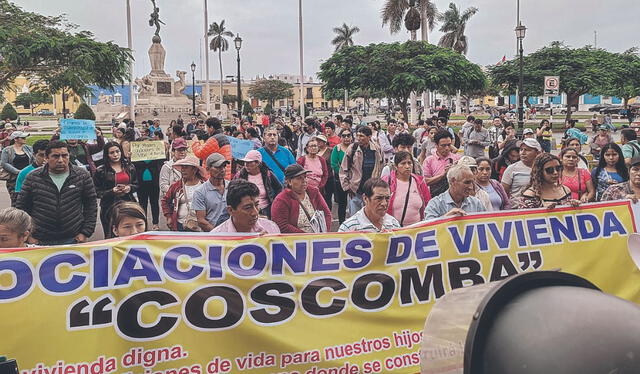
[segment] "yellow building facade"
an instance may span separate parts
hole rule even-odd
[[[337,108],[342,105],[342,100],[324,100],[322,93],[322,83],[305,83],[303,89],[304,102],[307,107],[316,109],[336,107]],[[300,85],[293,85],[292,92],[293,94],[292,98],[276,100],[273,105],[275,109],[290,107],[291,108],[298,108],[300,97]],[[255,81],[241,81],[242,101],[249,101],[254,108],[264,108],[267,102],[250,97],[249,90]],[[224,81],[222,88],[222,95],[232,95],[237,96],[237,81]],[[219,81],[209,81],[211,98],[219,96],[220,92]],[[196,86],[202,86],[204,91],[205,81],[196,81]],[[350,107],[354,107],[358,103],[354,100],[350,100]],[[230,109],[236,109],[236,103],[230,103]],[[219,108],[213,108],[213,110],[219,110]]]
[[[22,93],[27,93],[38,87],[43,87],[43,84],[39,82],[37,78],[33,78],[22,76],[18,76],[10,87],[3,92],[4,101],[13,104],[19,115],[31,115],[31,109],[15,105],[15,101],[18,95]],[[63,102],[63,97],[62,93],[57,93],[51,97],[53,97],[52,103],[48,104],[39,104],[34,111],[34,115],[37,111],[44,110],[52,111],[55,115],[62,114]],[[81,98],[73,92],[71,92],[64,95],[65,105],[67,113],[74,113],[77,109],[81,102]]]

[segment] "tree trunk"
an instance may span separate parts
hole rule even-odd
[[[65,89],[62,89],[62,104],[63,118],[67,118],[66,107],[65,93]]]
[[[220,77],[220,85],[219,83],[220,89],[220,98],[221,104],[223,101],[223,73],[222,66],[221,53],[221,49],[219,49],[219,59]],[[221,110],[222,108],[222,103],[221,105]]]
[[[408,105],[407,100],[408,102],[408,97],[403,97],[405,98],[398,98],[397,101],[398,105],[399,105],[404,118],[404,121],[409,124],[410,124],[408,116]]]
[[[426,12],[421,13],[421,38],[423,42],[429,43],[429,36],[428,21],[426,16]],[[422,93],[422,99],[423,111],[425,114],[425,119],[430,112],[430,96],[428,90]]]
[[[579,95],[577,94],[571,94],[567,93],[567,110],[565,118],[565,123],[567,123],[571,120],[572,114],[572,108],[575,102],[576,108],[578,105]]]

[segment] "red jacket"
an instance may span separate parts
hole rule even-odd
[[[298,219],[300,212],[300,203],[292,189],[286,188],[274,199],[271,209],[272,221],[276,223],[282,233],[303,233],[303,231],[297,227],[298,223]],[[331,212],[318,189],[309,186],[306,191],[314,208],[324,212],[327,227],[330,231],[332,219]]]
[[[179,179],[170,186],[165,195],[161,197],[161,205],[162,211],[164,216],[172,219],[172,226],[170,230],[177,231],[179,201],[184,194],[183,182],[182,178]],[[207,180],[201,178],[201,182],[205,183]]]
[[[319,188],[322,192],[323,191],[328,179],[329,174],[329,170],[327,166],[326,161],[323,156],[322,157],[318,155],[317,156],[320,160],[322,171],[322,175],[321,179],[319,183]],[[302,156],[298,158],[296,162],[303,167],[305,167],[306,156]]]
[[[423,203],[420,209],[420,215],[421,219],[424,219],[424,211],[426,206],[431,198],[430,191],[428,186],[424,180],[422,176],[412,173],[410,178],[413,178],[413,183],[416,183],[421,198]],[[397,185],[396,170],[392,170],[389,176],[383,178],[390,186],[391,196],[387,212],[388,214],[392,214],[393,206],[394,201],[396,196]]]

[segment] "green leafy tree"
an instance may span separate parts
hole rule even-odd
[[[611,84],[606,91],[606,94],[622,98],[624,107],[627,108],[629,99],[640,95],[640,56],[638,56],[638,49],[634,47],[622,53],[612,53],[607,62],[609,70],[612,74],[611,79]]]
[[[264,79],[256,81],[248,90],[250,96],[259,100],[268,101],[273,107],[275,100],[289,98],[293,96],[292,88],[294,87],[290,84],[276,79]]]
[[[603,49],[595,49],[590,46],[579,48],[571,48],[559,42],[553,42],[548,46],[544,47],[533,53],[523,57],[523,97],[544,95],[544,76],[560,76],[559,90],[567,95],[567,111],[566,120],[571,119],[572,108],[578,106],[580,96],[588,93],[597,95],[610,93],[616,76],[615,69],[609,68],[609,60],[616,58],[613,54]],[[517,58],[489,68],[490,74],[495,84],[501,87],[503,92],[512,94],[517,91],[519,75],[519,62]]]
[[[105,88],[112,88],[117,84],[122,84],[128,79],[129,61],[132,56],[130,51],[111,42],[98,42],[93,39],[93,34],[87,31],[76,32],[76,26],[68,23],[63,16],[45,16],[24,10],[6,0],[0,0],[0,11],[2,21],[0,27],[0,45],[3,58],[0,62],[0,88],[5,89],[11,85],[17,76],[22,75],[29,77],[36,76],[47,86],[50,93],[62,92],[67,94],[71,91],[83,96],[89,93],[89,84]]]
[[[237,103],[238,100],[236,95],[224,95],[223,98],[223,103],[227,105],[233,104]]]
[[[254,112],[253,108],[250,103],[246,100],[243,101],[243,106],[242,111],[243,115],[247,115]]]
[[[384,43],[349,47],[336,52],[320,66],[319,78],[324,82],[323,92],[348,88],[355,90],[370,90],[395,100],[401,108],[403,115],[407,118],[407,102],[412,91],[419,92],[427,90],[470,90],[483,88],[486,82],[483,72],[479,66],[470,62],[463,56],[449,49],[431,45],[425,42],[409,41],[402,44],[398,43],[388,44]]]
[[[92,109],[85,103],[81,103],[78,108],[74,114],[74,118],[76,119],[80,119],[95,120],[96,118],[94,113]]]
[[[394,34],[402,30],[403,21],[405,24],[413,22],[408,22],[407,15],[412,8],[416,9],[420,17],[420,29],[422,29],[422,40],[428,42],[428,32],[433,30],[437,21],[439,14],[434,2],[429,0],[385,0],[383,8],[381,12],[383,26],[388,24],[390,32]]]
[[[18,114],[14,107],[9,103],[7,103],[3,108],[1,113],[0,114],[0,118],[4,119],[8,118],[13,121],[17,119],[18,115]]]
[[[263,112],[268,115],[272,114],[273,110],[273,105],[272,107],[271,103],[267,103],[264,108]]]
[[[16,106],[22,106],[25,108],[29,108],[32,115],[39,105],[52,103],[52,96],[47,92],[37,90],[33,90],[27,93],[22,93],[17,96],[14,102]]]
[[[465,32],[467,22],[478,12],[478,8],[472,7],[465,9],[462,13],[460,10],[454,3],[449,3],[449,9],[440,15],[439,19],[442,23],[440,31],[444,33],[439,42],[438,45],[442,47],[450,48],[459,53],[466,55],[468,48],[468,41]]]
[[[345,22],[342,25],[333,29],[333,30],[336,35],[330,43],[334,46],[336,51],[345,47],[354,46],[353,35],[361,31],[357,26],[350,27]]]
[[[223,76],[222,57],[222,52],[227,51],[229,46],[228,42],[227,37],[233,37],[233,33],[225,28],[225,21],[224,19],[219,23],[213,22],[209,27],[208,35],[213,37],[211,41],[209,46],[210,50],[218,52],[219,61],[220,77],[220,81],[219,85],[220,91],[220,96],[224,97],[223,92]]]

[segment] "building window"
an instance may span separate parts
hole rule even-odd
[[[306,93],[306,99],[313,99],[313,88],[306,88],[307,92]]]
[[[228,89],[224,89],[223,91],[223,95],[229,95],[229,90]]]
[[[285,106],[285,102],[284,100],[280,100],[279,102],[279,106],[281,107]]]

